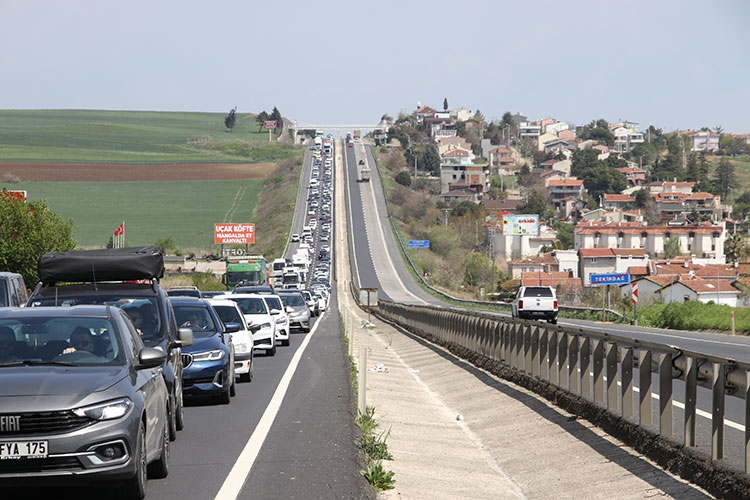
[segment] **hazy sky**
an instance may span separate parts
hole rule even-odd
[[[214,1],[170,0],[0,0],[0,109],[116,109],[226,112],[236,104],[239,112],[254,112],[278,106],[284,116],[310,123],[372,123],[386,112],[394,116],[401,110],[412,111],[418,101],[440,108],[446,96],[450,106],[481,110],[487,118],[500,118],[505,110],[524,112],[531,120],[550,116],[580,124],[598,118],[625,119],[668,129],[721,125],[728,132],[750,133],[750,1],[745,0],[427,1],[345,1],[248,0]]]

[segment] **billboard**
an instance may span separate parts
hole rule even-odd
[[[276,129],[277,127],[277,120],[267,120],[263,122],[263,128],[268,129]]]
[[[254,224],[230,223],[223,223],[219,224],[215,224],[215,244],[255,244],[255,228]]]
[[[539,232],[539,216],[535,214],[529,215],[503,215],[503,234],[512,234],[538,236]]]
[[[2,191],[2,196],[16,198],[20,200],[25,200],[27,197],[27,191],[9,190],[5,191]]]

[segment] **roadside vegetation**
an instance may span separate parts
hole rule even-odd
[[[377,430],[380,424],[374,417],[375,411],[374,407],[368,406],[364,412],[360,411],[359,416],[355,421],[356,425],[361,429],[363,434],[357,444],[364,453],[367,460],[367,470],[360,470],[360,474],[368,481],[375,491],[381,491],[395,488],[394,472],[386,470],[383,466],[383,460],[392,460],[392,455],[388,450],[386,442],[391,431],[377,434]]]

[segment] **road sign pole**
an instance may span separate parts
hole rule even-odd
[[[605,322],[606,322],[606,312],[605,305],[606,307],[605,296],[605,292],[604,288],[600,288],[602,289],[602,321]]]

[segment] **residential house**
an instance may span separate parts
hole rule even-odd
[[[591,284],[590,274],[621,274],[628,273],[631,268],[648,268],[650,260],[648,255],[644,250],[638,249],[584,248],[578,249],[579,265],[579,275],[583,280],[583,286],[588,288]]]
[[[624,174],[630,186],[640,186],[645,183],[646,177],[646,171],[640,168],[636,167],[624,167],[622,168],[618,168],[617,170]]]
[[[645,142],[643,134],[632,128],[622,127],[618,127],[611,132],[615,135],[614,150],[620,153],[630,153],[634,147]]]
[[[428,106],[420,106],[411,114],[416,117],[418,124],[423,125],[425,117],[431,117],[435,115],[436,110]]]
[[[535,255],[508,261],[508,275],[513,279],[521,279],[522,274],[537,273],[549,273],[557,271],[557,262],[551,252],[542,254]]]
[[[463,108],[456,108],[449,111],[451,119],[455,122],[460,121],[466,121],[470,119],[474,116],[474,113],[470,110]]]
[[[554,170],[550,170],[544,172],[539,175],[544,181],[545,187],[548,187],[549,183],[553,180],[562,180],[567,178],[568,176],[564,171]]]
[[[520,199],[507,199],[494,200],[485,198],[481,201],[483,206],[490,214],[494,213],[497,220],[502,219],[502,215],[509,214],[518,214],[518,207],[524,203],[524,201]]]
[[[549,201],[554,205],[556,209],[560,210],[560,204],[564,198],[572,197],[578,199],[584,199],[585,197],[586,190],[583,186],[583,181],[575,178],[569,178],[567,179],[550,181],[547,187],[549,194]]]
[[[724,260],[724,243],[726,239],[726,231],[724,225],[713,225],[707,222],[696,225],[674,226],[649,226],[633,222],[608,223],[596,222],[581,222],[575,227],[574,238],[575,248],[606,248],[643,249],[655,256],[663,254],[666,241],[672,238],[676,239],[682,251],[702,257]]]
[[[585,199],[574,196],[567,196],[559,201],[559,219],[564,220],[570,220],[574,221],[580,219],[581,215],[587,207],[587,203]]]
[[[692,143],[691,151],[709,151],[714,152],[718,150],[720,146],[719,143],[720,136],[707,131],[702,131],[691,135]]]
[[[603,197],[602,207],[608,210],[622,210],[628,205],[634,203],[635,200],[631,197],[627,195],[619,194],[604,194]]]
[[[455,137],[442,137],[437,140],[438,154],[441,155],[450,150],[458,148],[466,150],[471,152],[471,144],[462,137],[457,136]]]
[[[581,219],[586,222],[603,222],[607,223],[618,222],[642,222],[644,218],[639,209],[629,210],[607,210],[601,207],[597,209],[588,211],[581,215]]]
[[[570,272],[573,278],[579,278],[578,272],[579,268],[578,263],[578,251],[570,249],[572,250],[553,250],[552,254],[557,262],[557,270],[560,271]]]
[[[491,172],[496,175],[502,170],[504,175],[511,175],[515,173],[515,161],[511,150],[502,146],[498,146],[488,152]]]
[[[660,291],[666,286],[682,279],[680,275],[658,275],[640,276],[634,279],[631,274],[631,284],[627,285],[620,285],[621,297],[630,297],[632,292],[632,286],[637,284],[638,290],[638,306],[647,306],[661,299]]]
[[[448,191],[440,194],[440,199],[446,203],[469,201],[477,203],[481,200],[481,194],[476,186],[473,186],[465,184],[451,184]]]
[[[530,235],[508,234],[503,234],[503,224],[500,222],[496,228],[493,244],[495,255],[506,260],[522,258],[539,254],[543,247],[552,247],[557,239],[556,231],[544,225],[540,225],[538,235]]]
[[[554,134],[559,137],[560,132],[564,131],[569,129],[569,124],[565,122],[555,122],[544,126],[543,132],[547,133]]]
[[[574,129],[566,129],[558,132],[557,134],[559,138],[566,141],[571,144],[573,143],[573,142],[576,138],[576,134]]]
[[[737,307],[738,299],[740,291],[729,282],[722,280],[717,281],[701,279],[694,279],[690,280],[680,280],[664,287],[660,291],[661,298],[666,302],[680,302],[698,301],[704,303],[713,302],[720,305],[727,305],[731,307]]]
[[[549,141],[544,142],[543,147],[543,151],[546,153],[553,153],[569,149],[571,145],[566,141],[560,138],[556,138]]]
[[[518,134],[520,139],[529,138],[537,139],[541,134],[541,125],[537,124],[533,122],[522,122],[518,124]]]
[[[441,163],[441,194],[447,193],[448,191],[452,190],[451,185],[461,184],[474,188],[481,199],[483,193],[487,191],[489,187],[489,169],[487,164],[461,163],[462,157],[458,157],[450,158],[450,161],[445,161]]]
[[[440,155],[442,163],[450,164],[454,164],[467,165],[472,164],[475,156],[471,151],[458,147],[454,147]]]
[[[456,137],[458,133],[457,128],[454,124],[443,122],[438,123],[433,123],[431,126],[431,136],[433,140],[438,140],[443,137]]]
[[[544,133],[537,136],[538,146],[538,151],[545,151],[545,143],[553,141],[557,141],[560,139],[554,134]]]

